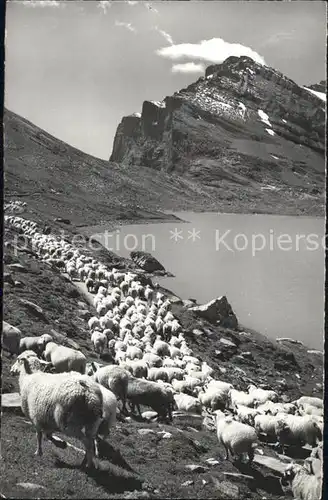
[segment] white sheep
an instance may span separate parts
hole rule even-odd
[[[322,432],[318,423],[312,417],[308,416],[302,416],[286,414],[278,414],[277,417],[280,418],[287,424],[288,428],[283,434],[280,439],[281,444],[295,444],[302,447],[305,443],[313,447],[317,446],[317,442],[322,440]]]
[[[310,405],[314,407],[321,408],[323,409],[323,401],[321,398],[315,397],[306,396],[302,396],[297,400],[292,403],[294,403],[299,407],[305,404]]]
[[[127,358],[128,358],[132,360],[137,359],[141,359],[143,358],[143,354],[142,350],[134,345],[129,345],[126,352]]]
[[[127,361],[130,366],[132,371],[132,375],[137,378],[147,378],[148,374],[148,367],[146,363],[144,361],[140,360],[135,360],[131,361]]]
[[[92,330],[96,328],[96,327],[101,328],[101,325],[99,319],[97,317],[93,316],[88,321],[88,325],[90,330]]]
[[[258,409],[251,408],[244,406],[241,405],[237,407],[236,413],[236,417],[239,421],[239,422],[247,424],[252,426],[253,428],[255,425],[255,418],[258,413]]]
[[[93,379],[97,382],[113,392],[116,397],[122,402],[122,411],[127,412],[126,403],[128,382],[130,375],[128,371],[116,365],[106,365],[97,370],[93,375]]]
[[[74,349],[60,345],[59,345],[54,342],[50,342],[45,345],[44,356],[46,361],[51,362],[57,372],[62,372],[75,371],[84,374],[86,367],[86,358],[83,353]]]
[[[256,398],[254,394],[248,394],[243,391],[239,391],[234,389],[231,389],[230,394],[230,398],[232,407],[235,408],[240,405],[248,407],[253,407],[257,403]]]
[[[239,459],[243,454],[248,453],[249,463],[251,463],[254,457],[254,449],[258,443],[257,435],[253,427],[233,420],[232,416],[227,416],[218,409],[216,412],[216,424],[218,440],[224,446],[226,453],[226,461],[229,457],[229,452],[233,455],[237,455]]]
[[[117,399],[113,392],[107,389],[100,384],[98,384],[102,394],[103,402],[103,408],[102,419],[98,429],[97,436],[100,436],[104,439],[108,438],[111,429],[115,427],[116,423]],[[98,445],[99,439],[95,439],[95,456],[99,458],[99,449]]]
[[[256,387],[256,386],[252,384],[248,386],[248,390],[249,394],[253,395],[259,403],[265,403],[265,402],[270,400],[274,402],[278,402],[278,396],[276,392],[271,390],[266,390],[259,388]]]
[[[196,398],[187,394],[181,393],[177,394],[174,394],[174,398],[177,408],[181,411],[190,412],[198,414],[201,414],[202,408],[200,401]]]
[[[309,415],[322,417],[323,415],[323,408],[320,408],[304,403],[303,404],[299,406],[299,411],[301,415]]]
[[[291,463],[286,467],[281,483],[284,486],[290,485],[293,493],[293,498],[300,500],[319,500],[322,496],[322,482],[320,478],[315,475],[310,474],[305,468],[300,465],[295,463]]]
[[[258,435],[262,434],[263,435],[270,439],[278,439],[279,442],[283,442],[283,439],[281,438],[282,434],[286,430],[287,426],[284,418],[280,415],[267,415],[257,414],[254,418],[254,426],[256,431]]]
[[[151,352],[146,352],[143,356],[143,360],[146,362],[149,367],[159,367],[162,365],[162,361],[161,357]]]
[[[168,376],[168,382],[170,382],[174,379],[181,380],[183,380],[184,374],[184,370],[178,367],[166,367],[165,370]]]
[[[57,444],[52,434],[55,430],[78,439],[85,445],[85,455],[82,464],[92,468],[94,453],[94,443],[103,414],[103,400],[101,391],[98,385],[91,380],[87,380],[78,374],[48,374],[41,371],[45,363],[35,357],[25,358],[23,353],[18,358],[10,371],[14,374],[19,374],[19,382],[22,410],[25,416],[29,418],[36,428],[37,444],[36,455],[42,456],[42,436],[44,432],[48,439]]]
[[[148,380],[153,381],[164,380],[162,381],[168,382],[168,375],[165,369],[166,368],[162,368],[151,367],[148,371]]]
[[[217,387],[213,386],[207,388],[206,391],[199,391],[198,397],[200,401],[204,407],[212,410],[213,411],[219,410],[223,410],[227,407],[228,403],[228,392],[222,387]]]
[[[169,344],[159,339],[161,338],[159,337],[158,336],[153,346],[153,353],[159,356],[170,356],[170,353]]]
[[[96,353],[100,356],[104,351],[107,345],[107,335],[103,332],[101,332],[96,330],[92,333],[91,337],[91,341],[93,344]]]
[[[27,350],[32,350],[37,354],[41,354],[43,351],[47,343],[53,340],[53,338],[48,334],[43,334],[43,335],[35,337],[25,337],[20,340],[19,350],[19,354]]]

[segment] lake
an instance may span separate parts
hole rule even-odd
[[[300,340],[312,348],[323,349],[324,314],[324,244],[325,220],[320,218],[261,215],[252,215],[183,212],[174,214],[188,222],[174,222],[155,224],[125,225],[111,233],[99,235],[98,239],[108,248],[127,258],[132,250],[143,250],[153,254],[176,278],[157,278],[160,283],[182,298],[196,298],[198,303],[204,303],[222,295],[226,295],[241,324],[265,334],[271,338],[288,337]]]

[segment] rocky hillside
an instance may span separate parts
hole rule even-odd
[[[102,442],[96,469],[85,472],[79,467],[81,460],[81,443],[70,437],[68,449],[58,449],[44,439],[44,456],[34,457],[36,439],[34,429],[17,406],[8,404],[9,396],[18,392],[18,379],[9,373],[14,360],[4,348],[2,352],[2,402],[0,484],[0,497],[5,498],[146,498],[216,498],[224,500],[281,500],[290,496],[290,490],[282,490],[280,479],[287,463],[294,457],[301,461],[310,454],[310,449],[289,447],[284,458],[274,443],[263,440],[258,444],[253,464],[224,459],[224,448],[219,443],[209,416],[175,411],[172,424],[162,424],[156,420],[151,422],[132,414],[119,420],[106,442]],[[235,388],[243,390],[251,383],[276,390],[281,401],[290,401],[304,394],[322,397],[322,355],[294,342],[277,343],[239,325],[227,328],[205,318],[167,290],[158,288],[172,303],[172,312],[182,326],[186,340],[194,355],[211,366],[214,371],[213,377],[233,384]],[[82,283],[62,274],[46,254],[41,259],[36,246],[26,240],[20,227],[5,222],[4,237],[4,320],[20,329],[22,335],[34,337],[50,331],[56,342],[82,351],[89,361],[109,362],[109,352],[104,352],[100,361],[96,356],[91,342],[87,319],[96,314],[92,298],[83,292]],[[154,277],[135,268],[134,263],[87,245],[79,247],[83,254],[93,257],[111,268],[133,269],[147,282]],[[27,204],[19,215],[28,220],[34,219]],[[68,226],[66,241],[72,241],[75,227]],[[51,236],[60,237],[55,230]]]
[[[142,106],[142,111],[123,118],[117,129],[110,160],[137,167],[146,166],[155,171],[164,171],[215,189],[216,194],[223,203],[238,197],[242,189],[251,207],[254,198],[264,198],[270,206],[272,197],[278,202],[287,204],[292,196],[295,201],[295,207],[300,200],[310,199],[323,210],[325,130],[325,104],[323,100],[272,68],[260,65],[247,57],[230,57],[221,64],[209,66],[205,74],[194,83],[159,102],[145,101]]]
[[[327,84],[326,80],[323,80],[318,83],[309,85],[307,87],[310,89],[314,90],[318,92],[322,92],[322,93],[326,94],[327,90]]]

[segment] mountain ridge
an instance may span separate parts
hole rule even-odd
[[[300,195],[299,188],[307,195],[324,191],[325,105],[318,97],[272,68],[261,66],[248,57],[230,57],[224,63],[207,67],[205,75],[185,88],[165,98],[161,102],[144,101],[141,112],[124,117],[118,126],[110,160],[128,165],[143,166],[184,176],[213,187],[225,187],[226,182],[253,187],[259,191],[268,185],[280,190],[293,189],[291,195]],[[302,176],[308,177],[303,182]]]

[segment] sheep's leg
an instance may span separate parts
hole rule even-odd
[[[42,456],[43,452],[42,451],[42,431],[38,430],[36,432],[37,442],[37,446],[36,450],[34,454],[37,456]]]
[[[139,404],[137,404],[137,408],[139,416],[142,418],[141,410]]]
[[[251,464],[254,458],[254,450],[251,446],[248,452],[249,462],[247,463]]]
[[[226,455],[224,459],[224,460],[228,460],[229,458],[229,453],[228,448],[225,443],[223,443],[224,449],[225,447]]]

